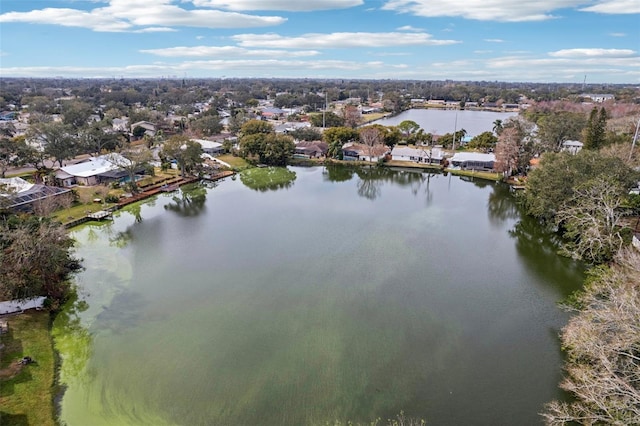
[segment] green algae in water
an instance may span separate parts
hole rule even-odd
[[[508,233],[515,220],[486,208],[488,203],[509,201],[489,198],[497,189],[439,176],[431,178],[431,193],[395,182],[393,173],[377,181],[375,196],[361,190],[360,175],[338,182],[326,181],[321,169],[296,169],[297,185],[263,196],[232,180],[208,191],[204,207],[184,214],[164,206],[173,203],[172,196],[158,198],[155,207],[141,204],[141,222],[127,214],[117,218],[111,228],[94,228],[93,242],[81,239],[78,256],[93,259],[79,278],[80,295],[89,307],[75,312],[86,332],[76,331],[67,352],[79,351],[78,373],[66,381],[69,387],[62,404],[62,420],[69,425],[208,424],[332,424],[336,420],[365,422],[393,416],[401,411],[434,424],[497,424],[507,419],[535,425],[541,405],[557,395],[561,359],[555,333],[567,318],[554,306],[569,282],[578,283],[582,276],[567,271],[555,282],[552,274],[541,276],[521,259],[516,240]],[[551,266],[552,250],[537,253],[543,263]],[[115,245],[109,239],[123,233],[129,238]]]
[[[260,167],[243,170],[240,174],[240,178],[243,184],[254,190],[263,191],[283,189],[291,187],[296,178],[296,174],[295,172],[284,167]]]

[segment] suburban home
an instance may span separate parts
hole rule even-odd
[[[32,184],[23,179],[18,177],[6,178],[0,179],[0,207],[11,210],[22,211],[29,211],[33,210],[33,205],[38,202],[65,194],[70,193],[70,189],[38,184]]]
[[[308,129],[312,127],[310,122],[287,122],[274,126],[275,133],[288,133],[300,129]]]
[[[112,121],[112,127],[113,131],[118,132],[126,132],[129,127],[128,125],[129,121],[128,117],[122,117],[120,118],[114,118]]]
[[[381,144],[377,144],[371,147],[363,144],[355,143],[349,143],[344,145],[342,149],[343,155],[343,159],[347,161],[358,161],[377,162],[384,158],[389,152],[389,148],[385,145]]]
[[[392,160],[399,161],[407,161],[428,164],[440,164],[444,158],[443,151],[439,148],[435,147],[427,149],[428,148],[413,148],[405,146],[397,146],[392,149],[391,154]]]
[[[285,114],[286,113],[283,109],[272,107],[267,107],[263,109],[262,108],[261,113],[262,117],[266,119],[274,119],[274,120],[282,118]]]
[[[571,140],[567,140],[562,143],[562,146],[561,151],[569,152],[570,153],[575,155],[576,154],[583,148],[583,143],[578,141]]]
[[[153,137],[156,135],[157,131],[157,126],[153,123],[146,121],[141,121],[131,124],[130,128],[132,133],[133,133],[135,128],[140,127],[146,130],[145,131],[144,134]]]
[[[454,167],[464,170],[487,171],[492,171],[496,160],[495,155],[492,153],[487,154],[474,152],[458,152],[450,160],[450,164]]]
[[[223,144],[219,142],[202,139],[190,139],[194,142],[200,144],[202,148],[204,153],[214,156],[220,154],[224,152]]]
[[[97,157],[91,157],[86,161],[72,165],[63,167],[58,170],[55,175],[56,181],[61,185],[65,187],[76,185],[84,185],[89,186],[104,183],[126,181],[129,177],[127,172],[121,168],[118,164],[125,164],[129,161],[117,153],[113,153]],[[146,170],[145,167],[141,166],[135,171],[136,175],[144,175]]]
[[[321,141],[302,141],[295,145],[295,156],[303,158],[317,158],[324,157],[328,150],[328,143]]]

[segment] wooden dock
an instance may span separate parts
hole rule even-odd
[[[89,219],[96,220],[102,220],[113,217],[112,216],[112,211],[101,210],[96,212],[88,214],[87,216]]]

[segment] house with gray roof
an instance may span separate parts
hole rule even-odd
[[[40,184],[33,184],[21,178],[16,177],[12,178],[6,178],[0,179],[0,208],[19,211],[32,211],[35,203],[41,202],[64,194],[70,193],[70,189]]]
[[[450,163],[454,168],[458,168],[462,170],[489,171],[493,170],[496,159],[493,153],[462,152],[458,152],[450,159]]]

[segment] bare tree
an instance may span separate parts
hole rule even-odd
[[[592,263],[600,263],[610,260],[613,256],[622,246],[624,241],[622,233],[621,221],[624,212],[621,208],[622,198],[625,189],[612,178],[606,176],[590,180],[576,187],[574,194],[557,213],[556,222],[566,228],[565,236],[568,240],[564,247],[564,251],[571,256]]]
[[[346,105],[342,110],[345,126],[355,128],[359,125],[362,120],[361,113],[355,105]]]
[[[601,270],[578,297],[578,305],[582,308],[580,313],[572,318],[562,332],[562,343],[567,352],[566,371],[567,375],[560,386],[575,396],[572,402],[555,401],[547,404],[543,417],[548,425],[585,424],[635,425],[640,424],[640,252],[631,247],[618,253],[614,264],[608,269]]]
[[[360,140],[367,148],[370,161],[373,156],[374,146],[383,144],[383,134],[379,129],[374,126],[368,126],[361,129],[359,133]]]
[[[517,130],[513,128],[501,128],[495,150],[495,155],[496,159],[495,170],[510,176],[515,167],[517,167],[519,150],[519,136]]]

